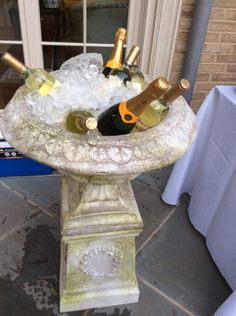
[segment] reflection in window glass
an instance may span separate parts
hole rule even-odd
[[[60,68],[61,64],[68,59],[79,54],[83,53],[83,47],[78,47],[58,46],[43,46],[43,48],[44,68],[48,71],[56,70]]]
[[[83,0],[40,0],[40,12],[42,35],[43,42],[44,41],[75,42],[83,42]],[[127,27],[128,8],[129,0],[87,0],[87,42],[92,43],[113,43],[116,30],[120,27]]]
[[[128,8],[128,0],[102,0],[98,1],[94,0],[87,0],[87,42],[92,43],[113,43],[116,30],[121,27],[127,28]]]
[[[17,0],[0,0],[0,40],[21,40],[21,35],[19,17],[19,13],[18,9]]]
[[[1,109],[5,107],[6,105],[10,100],[17,89],[24,83],[24,79],[17,73],[6,65],[4,63],[0,62],[0,107]],[[0,53],[2,53],[6,51],[8,51],[21,61],[23,61],[23,53],[22,46],[20,45],[2,45],[1,43],[0,48]]]
[[[82,0],[44,0],[40,0],[40,13],[42,36],[42,40],[45,41],[73,42],[83,42],[83,7]],[[80,7],[78,15],[73,13],[76,6]]]

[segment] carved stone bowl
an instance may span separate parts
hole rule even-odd
[[[120,136],[106,137],[101,137],[94,142],[90,141],[89,136],[83,136],[66,131],[62,127],[45,124],[32,114],[31,107],[27,102],[25,96],[27,92],[25,87],[21,87],[16,93],[3,112],[0,122],[2,132],[9,143],[25,155],[50,166],[64,173],[61,189],[61,247],[60,282],[60,311],[63,312],[138,302],[139,295],[138,283],[135,272],[135,237],[140,234],[143,225],[129,180],[133,178],[144,171],[158,169],[174,162],[184,154],[193,142],[196,130],[195,116],[183,98],[179,98],[171,107],[170,112],[160,125],[144,132]]]
[[[179,98],[173,104],[166,118],[157,126],[144,132],[130,134],[119,136],[108,136],[97,139],[95,144],[88,143],[88,136],[80,135],[69,132],[58,126],[49,125],[41,121],[31,113],[31,106],[27,102],[25,97],[27,90],[23,85],[16,93],[5,109],[0,122],[0,127],[4,136],[8,142],[26,156],[52,167],[65,174],[72,174],[76,177],[78,174],[80,179],[89,179],[89,182],[109,182],[108,177],[111,182],[119,182],[128,178],[132,178],[145,171],[159,169],[172,163],[179,159],[188,149],[192,143],[195,135],[196,129],[195,116],[183,97]]]

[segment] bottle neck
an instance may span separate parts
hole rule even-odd
[[[171,88],[161,97],[160,101],[163,105],[167,106],[168,104],[172,102],[180,96],[183,92],[181,89],[180,90],[177,84],[175,85]]]
[[[123,49],[124,41],[119,38],[117,39],[116,39],[111,55],[106,65],[106,67],[113,68],[118,68],[122,67],[122,63]]]
[[[145,109],[153,100],[157,99],[166,91],[168,87],[168,83],[166,79],[162,77],[160,77],[149,84],[149,86],[142,92],[140,94],[125,102],[122,102],[119,106],[119,112],[123,121],[126,123],[131,124],[136,123],[139,118],[139,117]]]

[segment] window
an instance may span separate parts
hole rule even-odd
[[[95,52],[102,53],[105,62],[110,54],[113,45],[115,30],[119,27],[126,27],[128,30],[127,51],[135,44],[141,47],[140,65],[143,72],[148,73],[152,76],[163,75],[168,77],[170,69],[182,0],[30,0],[0,0],[0,52],[8,50],[26,63],[30,67],[41,67],[50,70],[58,69],[64,60],[83,52]],[[19,76],[5,66],[1,64],[0,69],[0,108],[4,107],[14,92],[22,82]]]

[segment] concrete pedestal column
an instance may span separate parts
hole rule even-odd
[[[139,291],[135,271],[135,237],[142,231],[142,222],[133,193],[131,186],[129,181],[118,184],[104,184],[96,185],[89,183],[82,184],[71,177],[65,176],[62,181],[61,209],[62,215],[61,263],[60,282],[60,311],[63,312],[99,307],[137,302],[139,295]]]

